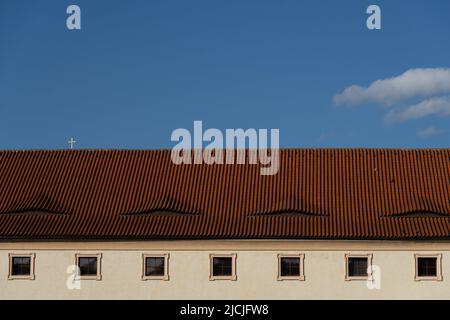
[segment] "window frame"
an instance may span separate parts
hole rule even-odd
[[[432,254],[424,253],[426,254],[416,254],[418,253],[414,254],[415,266],[415,273],[414,280],[417,281],[441,281],[443,280],[442,273],[442,253]],[[436,276],[419,276],[418,273],[418,262],[419,258],[436,258]]]
[[[143,253],[142,256],[142,274],[141,278],[143,281],[150,280],[161,280],[168,281],[169,279],[169,262],[170,254],[168,253]],[[147,276],[146,273],[146,259],[149,258],[164,258],[164,275],[157,275]]]
[[[8,257],[9,255],[8,280],[35,280],[35,253],[10,253],[9,252]],[[15,257],[25,257],[30,258],[30,274],[28,275],[14,275],[12,274],[13,264],[13,258],[17,258]]]
[[[345,279],[346,281],[361,280],[366,281],[370,279],[372,275],[372,269],[373,265],[372,263],[373,259],[373,255],[372,253],[364,254],[358,254],[349,253],[345,254]],[[349,259],[352,258],[367,258],[367,267],[369,271],[368,271],[366,276],[350,276],[349,273]]]
[[[237,264],[236,259],[237,261],[237,255],[236,253],[232,253],[226,254],[221,253],[219,254],[214,253],[210,254],[210,272],[209,279],[210,281],[221,280],[228,280],[235,281],[237,280],[237,276],[236,272]],[[214,276],[213,271],[213,264],[214,258],[232,258],[232,274],[229,276]]]
[[[99,281],[102,280],[102,253],[76,253],[75,256],[75,264],[77,268],[77,275],[78,279],[83,280],[95,280]],[[97,258],[97,275],[81,275],[80,273],[79,260],[81,258],[93,258],[93,257]]]
[[[279,281],[290,280],[305,281],[304,266],[304,260],[305,254],[303,253],[279,253],[281,254],[277,254],[277,264],[278,268],[277,275],[277,280]],[[281,273],[281,264],[282,258],[297,258],[299,259],[299,263],[300,273],[298,276],[282,276]]]

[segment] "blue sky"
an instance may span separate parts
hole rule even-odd
[[[67,141],[72,136],[78,141],[77,148],[169,148],[176,144],[169,139],[175,128],[192,129],[194,120],[202,120],[204,128],[280,128],[280,146],[287,147],[358,147],[421,148],[450,147],[450,115],[444,111],[392,123],[386,120],[386,114],[395,109],[397,113],[429,99],[449,96],[445,88],[435,95],[411,96],[392,105],[368,98],[359,105],[336,104],[332,98],[351,85],[368,86],[374,81],[398,76],[411,69],[450,68],[450,1],[274,1],[249,0],[117,1],[52,0],[32,1],[0,0],[0,149],[51,149],[68,148]],[[382,30],[366,29],[366,9],[371,3],[381,6]],[[81,30],[69,31],[66,27],[66,7],[75,3],[81,7]]]

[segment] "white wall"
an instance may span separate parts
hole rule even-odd
[[[450,244],[446,243],[316,241],[190,241],[171,242],[96,243],[0,243],[0,299],[349,299],[450,299]],[[381,268],[381,290],[368,290],[365,281],[345,281],[345,253],[373,253],[373,264]],[[102,253],[102,281],[82,280],[80,290],[67,290],[66,281],[69,276],[66,272],[67,267],[74,264],[76,252],[85,253]],[[443,281],[414,281],[415,253],[442,253],[442,269]],[[237,281],[221,280],[209,281],[209,253],[237,253]],[[305,280],[277,281],[277,253],[305,253]],[[169,266],[170,281],[156,280],[142,281],[142,253],[170,253]],[[35,253],[35,280],[8,280],[8,253]]]

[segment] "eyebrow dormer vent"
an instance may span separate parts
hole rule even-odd
[[[10,205],[0,210],[0,214],[47,214],[56,215],[69,214],[69,211],[65,208],[59,203],[51,198],[43,194],[39,194],[25,199],[18,200],[17,202]]]
[[[141,205],[137,207],[130,209],[120,215],[124,216],[193,216],[202,214],[201,211],[174,198],[166,196],[162,196],[160,197],[156,197],[155,200],[150,203]]]
[[[269,207],[265,208],[261,210],[255,209],[253,213],[250,213],[250,216],[283,216],[306,217],[323,217],[327,216],[322,209],[321,211],[318,206],[305,201],[304,200],[294,196],[290,197],[287,197],[282,200],[275,203]]]

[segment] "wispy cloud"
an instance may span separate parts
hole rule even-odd
[[[324,142],[328,140],[332,139],[336,137],[336,133],[333,131],[326,131],[328,132],[323,132],[317,139],[317,141],[322,142]]]
[[[436,128],[435,126],[431,126],[424,129],[419,130],[417,133],[418,136],[423,139],[427,139],[440,134],[444,132],[444,131],[441,130]]]
[[[443,97],[438,97],[425,100],[419,103],[402,109],[392,110],[387,113],[385,117],[385,122],[389,124],[408,121],[421,118],[432,115],[450,116],[450,96],[445,96]]]
[[[346,88],[340,93],[336,94],[333,98],[335,105],[346,105],[351,106],[370,103],[375,103],[390,106],[409,99],[417,97],[430,97],[438,95],[450,93],[450,68],[417,68],[410,69],[398,76],[375,81],[367,87],[357,85],[353,85]]]

